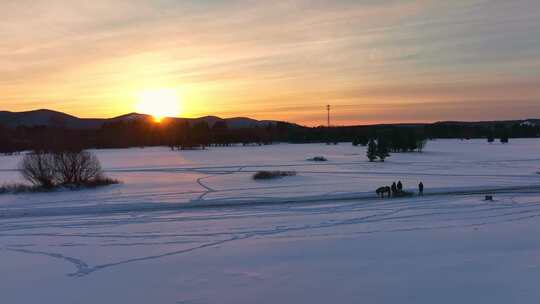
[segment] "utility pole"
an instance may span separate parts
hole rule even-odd
[[[330,112],[331,106],[329,105],[326,106],[327,114],[327,126],[329,129],[330,125]]]
[[[330,145],[330,113],[331,106],[328,104],[327,106],[326,104],[327,116],[327,143],[325,144]]]

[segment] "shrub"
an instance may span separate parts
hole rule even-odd
[[[5,184],[1,186],[0,187],[0,194],[13,193],[13,194],[25,192],[33,192],[39,189],[35,186],[30,186],[22,184]]]
[[[317,157],[309,158],[308,161],[312,161],[323,162],[328,160],[323,156],[315,156]]]
[[[272,179],[279,178],[287,176],[295,176],[297,172],[293,171],[259,171],[253,175],[253,179],[257,180],[262,179]]]
[[[95,186],[113,184],[118,183],[118,181],[104,177],[100,166],[99,161],[95,155],[87,151],[61,151],[59,152],[33,152],[25,155],[19,166],[22,176],[35,186],[48,189],[58,186],[78,187],[81,186]]]
[[[23,177],[34,185],[40,186],[44,188],[51,188],[55,186],[55,170],[54,159],[53,155],[49,153],[37,152],[31,152],[33,153],[26,154],[20,164],[20,171]]]
[[[87,182],[84,186],[89,187],[94,187],[110,185],[115,184],[119,184],[120,182],[119,180],[108,177],[107,177],[100,175],[95,178]]]
[[[70,152],[58,152],[53,154],[56,179],[56,183],[63,185],[84,185],[101,176],[102,174],[101,167],[99,161],[95,155],[86,151],[74,152],[68,151]]]

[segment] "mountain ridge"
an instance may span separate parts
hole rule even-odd
[[[0,111],[0,124],[8,127],[15,128],[19,126],[24,126],[28,127],[37,126],[51,126],[64,127],[70,129],[99,129],[103,124],[124,121],[143,119],[151,119],[151,115],[133,112],[110,118],[82,118],[62,112],[48,109],[37,109],[35,110],[17,112],[11,111]],[[275,120],[258,120],[243,116],[226,118],[210,115],[194,118],[168,117],[168,119],[180,121],[187,121],[191,123],[196,123],[202,121],[206,122],[211,126],[218,121],[225,121],[230,128],[263,127],[269,124],[275,124],[281,122],[299,126],[298,124]],[[431,122],[433,123],[391,123],[364,125],[352,125],[349,127],[374,126],[401,126],[405,127],[409,126],[438,125],[467,125],[467,126],[500,124],[507,125],[518,123],[532,125],[540,125],[540,119],[536,118],[528,118],[526,119],[502,120],[468,121],[460,121],[454,120]]]
[[[110,118],[82,118],[62,112],[46,109],[38,109],[36,110],[16,112],[10,111],[0,111],[0,124],[8,127],[15,128],[21,126],[31,127],[36,126],[51,126],[64,127],[68,129],[99,129],[103,124],[121,121],[151,119],[151,115],[133,112]],[[167,117],[167,119],[182,121],[187,121],[191,123],[196,123],[201,121],[205,121],[211,126],[218,121],[225,121],[230,128],[261,127],[282,122],[275,120],[258,120],[247,117],[239,117],[223,118],[212,115],[195,118]]]

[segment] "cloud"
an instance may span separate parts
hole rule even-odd
[[[540,4],[535,0],[502,1],[389,1],[306,1],[172,1],[104,1],[21,0],[4,2],[0,17],[0,87],[2,108],[18,110],[47,106],[83,116],[112,116],[133,110],[133,94],[148,87],[181,87],[188,115],[231,114],[268,118],[266,114],[279,115],[275,118],[312,123],[314,117],[307,109],[328,103],[358,106],[336,114],[343,123],[358,122],[366,116],[365,107],[374,104],[369,113],[382,121],[412,119],[422,120],[459,119],[460,100],[468,100],[480,107],[487,107],[476,116],[490,119],[502,114],[486,106],[487,101],[505,106],[505,100],[520,100],[527,104],[537,101],[540,95],[534,85],[538,80],[540,42],[532,34],[540,31]],[[386,103],[409,105],[428,101],[449,104],[446,112],[424,111],[415,117],[413,110],[385,107]],[[517,117],[524,112],[510,107],[503,115]]]

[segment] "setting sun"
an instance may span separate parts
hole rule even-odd
[[[166,117],[175,117],[179,115],[181,111],[179,95],[175,89],[154,89],[152,90],[146,90],[137,94],[137,101],[136,110],[138,113],[151,115],[157,123]]]

